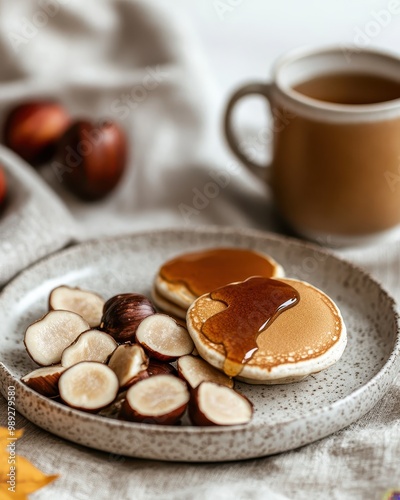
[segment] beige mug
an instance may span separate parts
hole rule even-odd
[[[279,212],[295,231],[309,238],[344,244],[397,235],[400,227],[400,59],[392,54],[371,50],[356,50],[350,57],[340,48],[315,49],[297,49],[282,57],[275,66],[271,83],[250,83],[236,91],[228,103],[225,115],[225,131],[227,140],[233,152],[254,173],[268,182]],[[241,149],[231,126],[232,112],[237,101],[250,94],[259,94],[267,99],[272,112],[272,161],[268,167],[259,165]]]

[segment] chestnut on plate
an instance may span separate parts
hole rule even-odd
[[[115,373],[106,365],[101,363],[90,361],[83,361],[65,370],[60,377],[58,385],[61,398],[63,402],[69,406],[83,411],[96,412],[110,405],[116,398],[118,393],[119,387],[118,379]]]
[[[66,187],[81,200],[92,201],[100,200],[110,193],[118,184],[126,168],[127,156],[127,143],[124,131],[116,122],[106,122],[97,124],[84,120],[80,120],[73,123],[60,140],[57,155],[58,162],[54,164],[57,168],[57,176],[61,182],[65,182]]]
[[[181,356],[189,354],[193,351],[194,344],[187,330],[176,322],[174,319],[164,314],[157,313],[146,318],[138,325],[136,336],[136,341],[142,345],[150,357],[163,361],[172,361]]]
[[[136,293],[126,293],[117,295],[111,298],[105,303],[100,328],[114,337],[116,341],[121,343],[128,342],[135,342],[136,331],[141,321],[151,315],[155,314],[156,310],[148,298],[143,295]]]
[[[114,339],[106,333],[96,329],[92,329],[84,332],[79,335],[76,340],[63,351],[61,359],[61,365],[64,367],[68,367],[83,361],[96,361],[102,363],[106,363],[118,345]]]
[[[96,293],[78,288],[74,288],[66,285],[61,285],[51,291],[49,298],[49,310],[64,310],[74,312],[83,317],[89,324],[93,328],[99,326],[105,301],[101,296]]]
[[[149,362],[148,358],[143,350],[139,345],[123,344],[118,347],[113,353],[108,363],[108,365],[116,374],[118,378],[121,390],[126,389],[138,381],[150,377],[146,370],[148,366]]]
[[[21,378],[21,381],[34,390],[39,393],[45,396],[50,397],[55,397],[59,395],[58,384],[59,378],[66,368],[60,365],[39,368],[33,371]]]
[[[138,382],[129,389],[126,394],[126,398],[122,405],[119,417],[122,419],[138,422],[157,424],[172,425],[177,423],[185,411],[190,397],[189,392],[185,383],[177,377],[170,375],[157,375],[145,379]]]
[[[57,143],[66,130],[70,123],[70,115],[62,105],[55,102],[44,101],[28,102],[19,105],[10,111],[6,119],[4,129],[4,144],[15,152],[30,164],[36,166],[51,160],[57,148]]]
[[[217,384],[213,382],[204,381],[192,391],[189,406],[189,414],[191,422],[195,425],[201,426],[230,425],[246,424],[251,420],[253,413],[253,405],[247,398],[229,387]]]
[[[163,375],[161,374],[167,375],[171,375],[178,376],[178,372],[174,366],[168,363],[153,359],[150,359],[149,364],[147,370],[148,376]]]
[[[89,325],[81,316],[69,311],[58,310],[47,313],[44,317],[30,325],[25,332],[24,343],[27,351],[31,358],[38,364],[42,366],[47,366],[60,363],[63,351],[83,332],[90,329]]]
[[[103,416],[109,418],[118,418],[118,416],[121,410],[122,405],[126,397],[126,391],[121,391],[123,392],[119,392],[116,398],[112,403],[101,410],[98,414],[98,415]]]
[[[191,355],[186,355],[179,358],[177,362],[178,375],[187,382],[190,387],[194,389],[204,381],[209,381],[232,388],[234,385],[233,379],[210,364],[202,358]]]

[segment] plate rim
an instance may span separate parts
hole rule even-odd
[[[286,244],[298,246],[317,252],[340,262],[367,277],[384,295],[390,306],[397,329],[395,340],[389,356],[378,372],[365,383],[344,397],[327,405],[316,408],[303,414],[299,417],[278,421],[268,425],[269,430],[304,420],[315,418],[320,418],[325,414],[340,409],[351,401],[359,398],[361,394],[373,388],[384,376],[389,375],[396,361],[400,364],[400,316],[396,309],[396,301],[379,280],[372,276],[369,271],[340,256],[336,255],[332,250],[301,239],[272,232],[249,228],[238,228],[231,226],[204,225],[193,228],[180,228],[174,227],[158,229],[153,229],[127,233],[122,235],[97,238],[71,244],[64,248],[46,256],[22,270],[8,282],[0,292],[0,309],[4,296],[24,279],[25,275],[50,261],[55,260],[71,253],[78,252],[83,248],[97,246],[103,242],[112,242],[116,243],[121,240],[128,240],[132,238],[142,238],[155,234],[160,235],[204,233],[209,234],[238,234],[245,237],[259,238],[272,240]],[[33,396],[55,408],[65,412],[69,415],[76,416],[95,423],[106,421],[108,425],[121,427],[134,430],[149,429],[158,434],[197,434],[206,432],[210,434],[227,434],[237,431],[253,431],[265,426],[265,423],[252,421],[246,424],[227,426],[171,426],[130,422],[89,413],[68,407],[39,394],[25,385],[11,373],[5,364],[0,361],[0,381],[7,374]],[[379,395],[378,401],[386,394],[388,388]]]

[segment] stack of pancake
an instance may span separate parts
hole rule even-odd
[[[252,276],[261,276],[269,278],[283,276],[283,269],[275,260],[268,256],[248,249],[232,248],[215,248],[181,255],[163,264],[156,276],[152,293],[154,302],[160,310],[181,319],[186,319],[187,310],[196,299],[202,295],[227,284],[242,281]]]
[[[153,291],[153,299],[158,308],[182,321],[186,320],[187,328],[201,357],[220,370],[245,382],[255,384],[290,383],[327,368],[340,359],[345,348],[347,339],[345,324],[337,305],[322,291],[303,281],[285,278],[283,268],[272,257],[251,250],[234,248],[217,248],[181,255],[167,262],[161,267],[155,279]]]

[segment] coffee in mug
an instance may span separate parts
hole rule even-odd
[[[293,87],[294,90],[306,96],[322,101],[340,104],[356,105],[373,104],[400,99],[400,83],[392,79],[369,73],[360,73],[360,74],[348,72],[349,73],[331,73],[314,77],[298,84]]]
[[[299,233],[312,239],[323,239],[337,244],[358,242],[398,233],[400,225],[400,58],[383,52],[365,50],[353,53],[350,64],[339,47],[319,50],[297,50],[281,58],[275,66],[272,84],[252,83],[241,88],[233,95],[228,104],[225,117],[225,129],[227,140],[233,151],[256,175],[267,179],[279,211],[289,224]],[[231,116],[236,101],[249,94],[260,94],[268,100],[274,118],[272,162],[268,167],[259,166],[241,150],[231,127]]]

